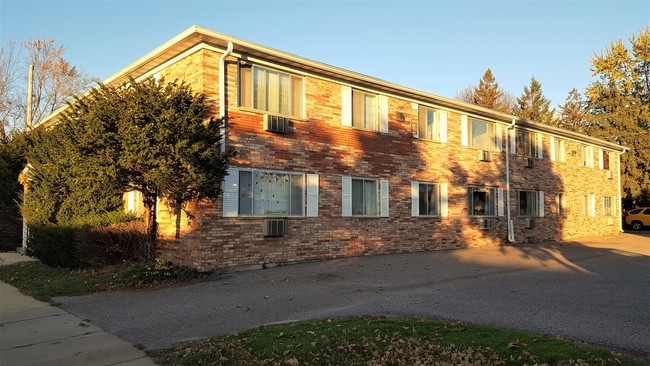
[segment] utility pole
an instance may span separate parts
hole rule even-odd
[[[28,131],[32,129],[32,104],[33,82],[33,75],[34,65],[30,63],[29,67],[28,88],[27,107],[26,126],[26,130]]]

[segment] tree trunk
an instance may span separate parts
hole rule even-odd
[[[146,260],[155,260],[156,256],[156,246],[157,226],[156,207],[157,201],[157,197],[149,197],[144,199],[145,211],[145,220],[147,236],[146,235],[145,255]]]

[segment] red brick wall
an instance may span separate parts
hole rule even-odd
[[[411,135],[411,121],[417,121],[417,111],[412,109],[410,100],[389,96],[389,134],[341,127],[341,85],[323,78],[305,77],[305,119],[291,119],[291,133],[280,135],[262,131],[263,113],[237,107],[237,66],[235,58],[230,57],[227,68],[229,129],[228,144],[238,151],[234,166],[314,173],[320,175],[319,214],[317,218],[289,218],[289,234],[279,238],[267,238],[262,235],[263,218],[222,218],[222,202],[203,202],[191,208],[196,220],[178,220],[161,207],[159,253],[161,257],[202,269],[257,265],[374,254],[410,252],[440,249],[499,245],[507,241],[506,217],[493,217],[491,230],[479,230],[476,219],[467,215],[467,184],[505,188],[505,152],[492,152],[492,162],[478,162],[476,149],[461,146],[460,113],[448,112],[448,144],[415,139]],[[617,233],[617,219],[612,226],[608,226],[601,210],[603,192],[616,197],[617,181],[607,179],[603,170],[579,167],[580,154],[572,155],[579,145],[568,140],[566,147],[566,163],[551,162],[549,152],[550,136],[544,135],[544,159],[537,159],[534,169],[525,168],[523,158],[511,154],[511,207],[517,243]],[[390,183],[390,218],[341,218],[341,175],[387,179]],[[164,70],[163,76],[182,77],[211,98],[218,114],[218,52],[199,51]],[[444,218],[411,217],[410,180],[449,183],[449,216]],[[537,218],[534,229],[524,229],[524,219],[517,216],[516,189],[545,190],[545,217]],[[581,193],[596,194],[597,217],[582,217]],[[555,192],[565,192],[568,209],[568,217],[559,217],[551,211]],[[396,112],[404,113],[405,122],[397,122]]]

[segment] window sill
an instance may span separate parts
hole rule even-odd
[[[354,130],[368,132],[379,133],[383,134],[387,134],[387,132],[380,132],[379,130],[375,130],[362,128],[351,126],[342,126],[342,127]]]
[[[422,138],[414,138],[417,140],[427,143],[431,143],[440,145],[444,145],[448,143],[444,143],[438,140],[433,140]]]
[[[306,216],[300,216],[278,215],[269,215],[265,216],[261,215],[239,215],[235,217],[241,219],[295,219],[306,218]]]
[[[239,106],[236,111],[252,113],[263,115],[266,114],[283,117],[290,119],[291,121],[308,122],[308,119],[300,117],[295,116],[276,113],[274,113],[267,111],[254,109],[246,107]]]

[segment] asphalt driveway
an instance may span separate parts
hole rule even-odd
[[[209,281],[152,291],[126,291],[55,299],[64,309],[125,340],[150,349],[165,347],[177,342],[234,332],[269,323],[338,316],[372,314],[443,318],[525,329],[650,355],[650,232],[624,235],[614,238],[533,246],[485,248],[357,258],[293,265],[255,271],[212,276]]]

